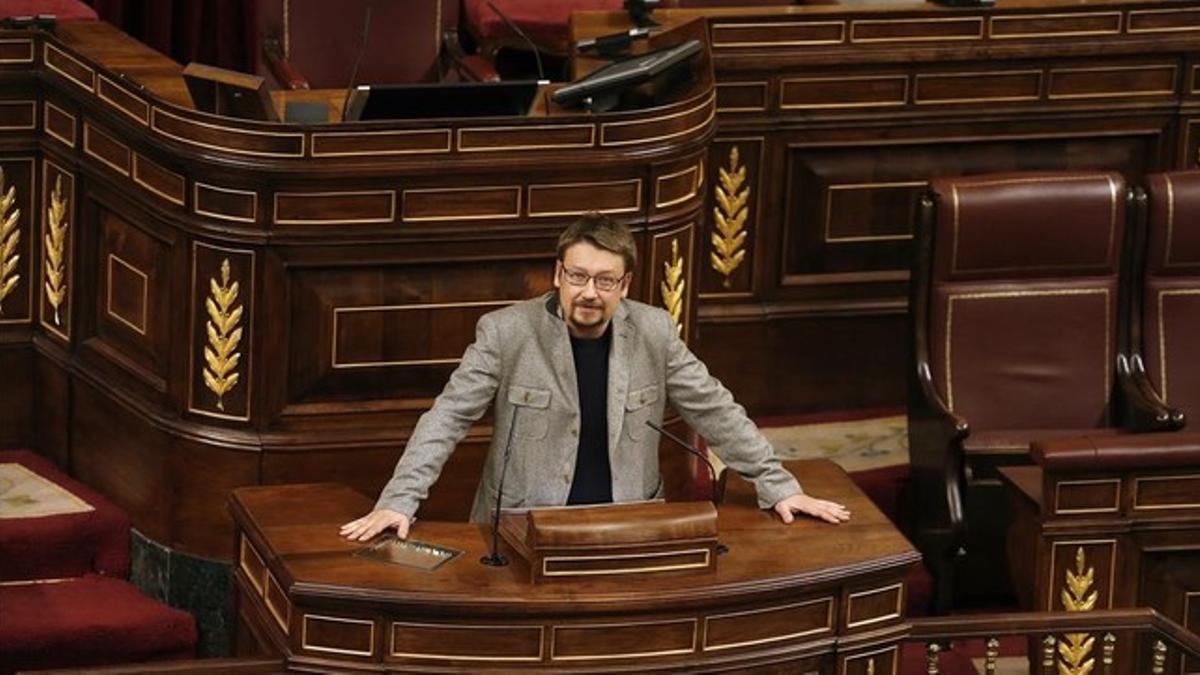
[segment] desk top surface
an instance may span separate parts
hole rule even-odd
[[[767,594],[816,584],[833,583],[847,576],[892,571],[918,561],[918,553],[838,466],[824,460],[787,463],[812,495],[844,502],[853,513],[851,522],[836,526],[803,517],[790,526],[756,507],[752,486],[732,476],[725,504],[719,509],[718,534],[730,551],[719,558],[716,572],[618,581],[591,580],[531,585],[526,563],[500,543],[512,562],[508,567],[488,568],[478,561],[488,550],[490,528],[476,524],[417,521],[410,535],[413,539],[465,551],[462,555],[431,572],[369,560],[352,555],[363,546],[340,538],[338,526],[369,511],[373,501],[346,487],[334,483],[242,488],[234,492],[231,507],[241,527],[293,594],[434,605],[445,608],[461,605],[512,612],[586,603],[592,609],[625,609],[673,598],[682,604],[711,602],[730,595]]]

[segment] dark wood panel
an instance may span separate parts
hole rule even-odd
[[[175,506],[171,522],[175,537],[168,544],[182,551],[203,557],[221,560],[234,560],[234,530],[227,506],[229,494],[236,487],[259,484],[261,454],[257,448],[225,448],[181,439],[175,441],[169,460],[170,481],[179,487],[174,494]]]
[[[195,241],[192,250],[192,268],[190,272],[190,316],[188,350],[189,358],[188,411],[218,420],[245,421],[251,419],[254,379],[253,360],[256,295],[256,253],[252,250],[213,245]]]
[[[0,448],[34,448],[34,392],[32,387],[24,387],[4,396],[4,402],[0,407]],[[33,348],[27,344],[0,344],[0,372],[4,372],[6,378],[30,383],[34,382],[35,373]]]
[[[29,381],[32,386],[36,414],[30,422],[34,425],[37,450],[54,461],[61,468],[69,471],[71,446],[70,441],[72,394],[68,376],[63,363],[54,356],[58,350],[47,346],[49,353],[36,349],[32,356],[34,366]]]

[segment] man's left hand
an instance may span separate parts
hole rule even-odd
[[[826,500],[816,499],[804,494],[796,494],[779,501],[773,507],[785,524],[793,522],[795,513],[803,513],[830,523],[837,524],[849,520],[850,512],[844,505]]]

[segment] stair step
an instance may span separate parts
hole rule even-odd
[[[29,505],[26,500],[13,496],[12,486],[0,486],[0,582],[18,580],[51,579],[82,576],[93,572],[116,578],[127,578],[130,570],[130,521],[123,511],[103,496],[59,470],[48,460],[29,450],[0,451],[0,465],[17,464],[77,498],[92,508],[83,512],[35,517],[8,517]],[[26,474],[21,470],[10,471],[2,475]]]
[[[0,627],[0,671],[91,666],[121,663],[193,658],[197,635],[195,621],[188,613],[164,605],[143,595],[128,582],[97,575],[56,582],[0,585],[0,603],[4,616]]]

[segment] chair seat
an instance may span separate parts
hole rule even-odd
[[[61,582],[0,586],[0,605],[3,609],[3,618],[0,622],[0,665],[17,670],[89,666],[155,660],[192,658],[198,634],[194,620],[188,613],[168,607],[143,595],[129,582],[93,575]]]
[[[1028,455],[1031,445],[1034,441],[1063,439],[1081,436],[1114,436],[1125,432],[1119,428],[1105,427],[1085,429],[1021,429],[973,431],[963,442],[963,450],[967,456],[1000,455]]]

